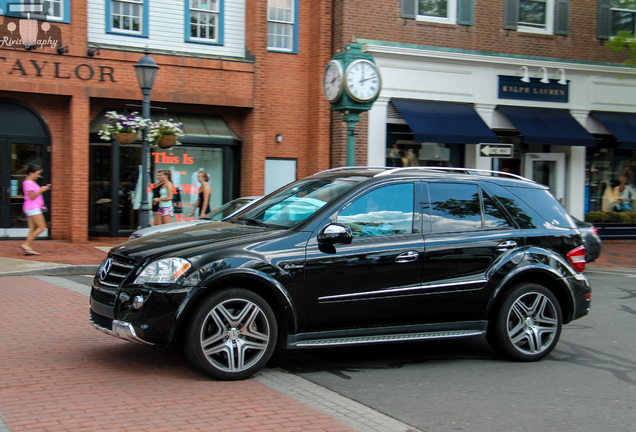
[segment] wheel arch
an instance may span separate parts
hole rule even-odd
[[[489,321],[493,317],[502,301],[504,294],[516,286],[522,283],[535,283],[543,286],[552,292],[558,300],[561,310],[563,324],[566,324],[572,320],[575,308],[574,297],[571,288],[564,278],[554,272],[554,270],[548,267],[533,267],[535,268],[526,269],[510,274],[500,283],[490,301],[488,308],[487,314]]]
[[[278,342],[283,341],[288,333],[296,332],[298,328],[297,314],[289,293],[282,284],[267,275],[252,269],[243,269],[238,271],[229,271],[220,273],[215,277],[205,281],[192,292],[182,304],[178,311],[177,318],[176,340],[181,340],[189,322],[197,307],[204,299],[224,288],[243,288],[258,294],[267,302],[274,312],[276,318],[278,331]]]

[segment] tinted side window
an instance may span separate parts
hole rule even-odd
[[[510,223],[509,223],[501,209],[497,206],[494,200],[482,191],[483,200],[484,206],[484,222],[486,228],[495,228],[510,227]]]
[[[518,197],[542,216],[546,221],[555,226],[562,227],[575,228],[574,223],[558,201],[545,189],[530,188],[515,187],[507,189]]]
[[[367,237],[413,233],[414,184],[396,184],[378,188],[359,197],[343,210],[338,216],[337,222],[349,225],[352,230],[354,237]]]
[[[476,184],[450,183],[429,183],[430,205],[431,223],[433,232],[461,231],[482,228],[482,215],[479,189]]]

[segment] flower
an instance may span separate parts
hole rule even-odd
[[[113,134],[122,133],[138,133],[145,127],[148,121],[139,116],[138,112],[134,112],[127,116],[119,114],[114,111],[108,111],[105,115],[105,120],[101,130],[97,133],[103,141],[110,141]]]
[[[178,135],[182,133],[183,127],[182,123],[173,121],[172,118],[168,120],[160,120],[149,124],[148,141],[156,143],[161,137],[165,135],[176,134]]]

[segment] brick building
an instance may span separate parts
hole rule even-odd
[[[588,212],[608,209],[608,194],[618,185],[622,173],[635,188],[636,150],[636,82],[624,78],[634,71],[622,65],[627,53],[613,53],[603,44],[620,29],[634,31],[636,7],[608,0],[436,0],[432,1],[390,0],[375,2],[371,8],[361,0],[335,0],[334,5],[334,48],[344,47],[354,38],[381,68],[382,88],[379,97],[358,127],[357,163],[373,165],[446,165],[505,170],[529,177],[548,185],[571,213],[581,218]],[[344,160],[343,127],[335,113],[332,155],[336,166]],[[492,158],[490,151],[512,152],[509,158]]]
[[[150,96],[153,119],[172,118],[185,124],[181,144],[166,150],[151,147],[151,182],[157,169],[173,169],[173,181],[180,189],[184,207],[196,200],[197,187],[196,172],[202,169],[211,174],[212,207],[241,195],[260,195],[298,177],[329,167],[330,115],[320,87],[321,70],[331,55],[331,1],[206,0],[186,3],[167,0],[0,1],[0,156],[2,185],[0,232],[1,237],[25,237],[27,230],[22,207],[21,185],[26,164],[40,164],[44,167],[43,183],[52,183],[52,191],[45,196],[50,210],[50,238],[80,242],[92,237],[124,237],[137,227],[141,141],[130,144],[101,141],[97,134],[103,122],[105,112],[112,110],[122,113],[140,112],[142,97],[133,67],[147,51],[160,68]]]

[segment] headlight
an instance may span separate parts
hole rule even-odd
[[[144,268],[141,274],[135,279],[135,284],[153,283],[166,284],[173,284],[191,267],[191,263],[185,259],[179,258],[168,258],[153,262]]]

